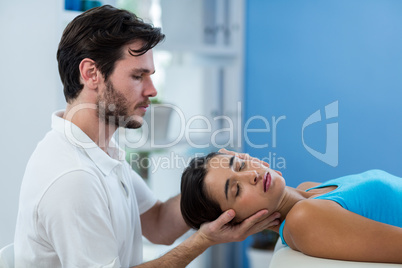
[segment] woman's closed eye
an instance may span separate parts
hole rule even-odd
[[[238,197],[240,195],[241,189],[241,188],[238,182],[237,183],[237,188],[236,195],[234,196]]]
[[[240,163],[242,164],[239,165],[239,167],[238,171],[241,171],[243,168],[244,170],[245,164],[246,166],[245,161],[244,161]]]

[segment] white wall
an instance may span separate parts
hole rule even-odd
[[[60,102],[60,86],[57,68],[56,54],[59,35],[59,29],[60,1],[48,0],[35,1],[25,0],[17,1],[2,1],[0,8],[0,90],[1,94],[0,101],[1,127],[0,135],[1,149],[2,153],[0,157],[1,172],[0,183],[0,247],[12,242],[14,234],[18,205],[19,190],[26,164],[37,143],[50,128],[50,116]]]

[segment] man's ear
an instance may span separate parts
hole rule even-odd
[[[88,58],[84,58],[80,63],[79,67],[81,79],[82,83],[88,88],[90,89],[97,90],[98,86],[99,83],[101,78],[99,73],[93,60]]]

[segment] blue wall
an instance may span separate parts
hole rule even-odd
[[[402,177],[402,1],[372,0],[329,0],[325,1],[297,0],[247,0],[246,37],[246,61],[245,104],[244,123],[254,116],[263,116],[267,122],[255,117],[247,128],[260,129],[270,129],[265,132],[250,132],[244,138],[244,148],[246,152],[261,158],[265,157],[272,165],[282,171],[288,185],[295,186],[305,180],[320,181],[373,168],[379,168]],[[304,129],[304,143],[312,149],[322,154],[326,152],[327,123],[331,126],[328,145],[337,149],[330,152],[328,164],[309,153],[302,141],[302,127],[308,118],[319,109],[322,119]],[[277,123],[275,132],[273,128],[273,115],[277,119],[287,117]],[[325,106],[334,103],[328,114],[326,119]],[[272,142],[276,131],[276,145]],[[265,146],[265,148],[256,148],[255,144]]]

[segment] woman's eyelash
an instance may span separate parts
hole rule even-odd
[[[241,189],[240,185],[237,183],[237,188],[236,197],[240,195]]]
[[[242,162],[239,168],[239,172],[240,171],[245,167],[245,162]]]
[[[236,195],[234,196],[238,197],[240,195],[241,189],[241,188],[238,182],[237,183],[237,188]],[[244,161],[240,164],[239,169],[240,172],[245,166],[245,163]]]

